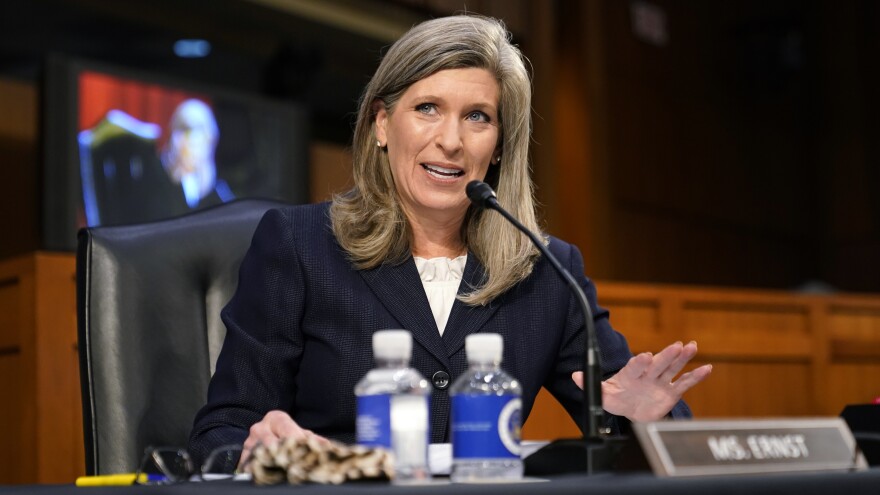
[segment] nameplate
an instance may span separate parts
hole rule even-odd
[[[633,424],[637,438],[654,473],[659,476],[703,476],[812,471],[842,471],[868,468],[864,458],[857,449],[852,433],[841,418],[817,418],[811,419],[709,420],[665,421]]]

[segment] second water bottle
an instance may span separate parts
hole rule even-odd
[[[523,478],[523,466],[520,456],[520,442],[522,395],[520,383],[500,368],[503,348],[503,338],[497,334],[473,334],[466,338],[465,345],[469,367],[466,373],[459,377],[450,388],[452,407],[452,438],[453,460],[451,479],[456,482],[507,481]]]

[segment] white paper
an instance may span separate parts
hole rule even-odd
[[[440,444],[430,444],[428,451],[428,461],[430,472],[434,475],[441,475],[446,476],[451,473],[452,457],[452,447],[450,443],[444,443]],[[549,443],[546,441],[523,441],[521,444],[521,458],[526,458],[542,447]]]

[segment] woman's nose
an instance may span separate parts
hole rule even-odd
[[[461,150],[463,146],[462,135],[462,131],[460,123],[457,119],[444,119],[437,128],[436,144],[446,152],[451,154]]]

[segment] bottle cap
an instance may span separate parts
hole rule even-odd
[[[467,335],[465,344],[468,362],[489,363],[500,363],[502,359],[503,347],[503,339],[500,334],[488,333]]]
[[[406,330],[381,330],[373,333],[373,354],[376,359],[395,360],[410,360],[412,349],[412,338],[410,332]]]

